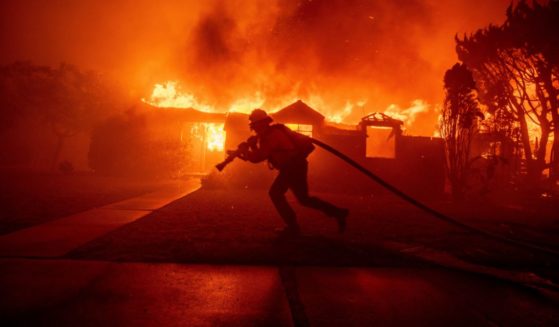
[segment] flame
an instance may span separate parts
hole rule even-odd
[[[247,98],[247,97],[239,99],[232,103],[229,107],[227,111],[230,112],[235,112],[248,113],[254,109],[263,107],[265,100],[264,96],[260,92],[256,92],[253,97]]]
[[[274,100],[272,106],[263,94],[258,91],[249,96],[241,97],[223,108],[219,108],[199,100],[194,94],[183,91],[178,81],[168,81],[160,84],[156,84],[149,98],[141,100],[153,106],[164,108],[192,108],[206,112],[235,112],[248,113],[254,109],[266,106],[267,112],[275,112],[300,99],[297,95],[295,91],[286,96]],[[369,103],[368,98],[355,101],[346,100],[341,110],[333,106],[318,93],[310,93],[301,99],[311,107],[323,114],[328,122],[339,124],[357,124],[360,118],[366,115],[365,106]],[[418,114],[430,111],[432,106],[423,100],[415,99],[408,108],[402,108],[395,104],[391,104],[385,109],[384,113],[394,118],[404,121],[406,129],[415,123]],[[225,135],[222,124],[205,123],[190,132],[194,135],[198,135],[200,139],[204,141],[209,151],[223,151],[224,147]]]
[[[181,90],[177,81],[168,81],[161,84],[155,84],[153,91],[148,99],[143,98],[142,101],[151,105],[162,108],[192,108],[206,112],[233,112],[248,113],[256,108],[262,108],[266,103],[266,99],[261,92],[256,92],[252,95],[238,99],[228,105],[227,108],[221,110],[213,106],[201,101],[193,94]],[[363,108],[367,103],[367,99],[355,101],[346,101],[344,106],[341,111],[333,109],[329,103],[317,94],[310,94],[302,100],[311,107],[319,111],[325,115],[327,121],[338,123],[347,122],[346,120],[353,112],[354,108]],[[279,101],[275,101],[276,105],[265,108],[270,112],[275,112],[292,103],[301,99],[292,93]]]
[[[156,84],[149,99],[142,98],[142,101],[151,105],[162,108],[193,108],[200,111],[207,112],[218,112],[222,111],[215,107],[199,100],[195,95],[181,90],[177,81],[168,81],[162,84]],[[231,112],[236,112],[247,113],[256,108],[262,107],[265,102],[265,99],[260,92],[256,92],[253,96],[239,99],[229,105],[229,107],[224,111]]]
[[[143,99],[141,100],[151,105],[163,108],[194,108],[201,111],[210,112],[235,112],[248,113],[253,109],[263,107],[266,103],[266,99],[261,92],[255,92],[252,96],[240,98],[229,104],[227,108],[221,110],[209,104],[199,101],[195,95],[181,90],[177,81],[168,81],[161,84],[156,84],[149,99]],[[335,123],[353,123],[347,119],[353,114],[355,109],[360,109],[364,113],[364,109],[368,102],[368,98],[355,101],[346,100],[342,110],[337,110],[331,107],[325,99],[317,94],[310,94],[302,100],[313,108],[325,115],[327,121]],[[395,104],[391,104],[385,109],[384,113],[394,118],[403,120],[407,126],[412,125],[415,121],[418,114],[429,111],[431,106],[423,100],[415,99],[409,108],[401,108]],[[290,95],[279,101],[275,101],[278,105],[266,108],[270,112],[274,112],[300,99],[294,95]]]
[[[198,110],[208,112],[215,112],[215,110],[212,106],[202,103],[192,94],[178,90],[177,91],[178,82],[174,81],[168,81],[163,84],[156,84],[149,99],[142,99],[142,101],[154,106],[164,108],[195,108]]]
[[[215,152],[220,152],[224,151],[225,138],[226,136],[223,123],[197,123],[193,124],[190,130],[190,134],[200,142],[204,142],[205,147],[208,151]]]
[[[398,106],[399,105],[393,104],[389,105],[383,113],[393,118],[398,119],[403,121],[406,127],[413,125],[418,115],[418,114],[428,112],[431,106],[424,101],[420,99],[415,99],[412,103],[410,107],[403,109]]]
[[[352,114],[355,107],[359,107],[362,108],[366,105],[367,101],[368,100],[361,100],[354,103],[349,101],[346,101],[346,103],[343,109],[340,113],[337,113],[331,114],[327,116],[327,120],[338,124],[342,123]]]
[[[225,136],[224,124],[209,123],[204,124],[205,127],[206,143],[208,151],[216,151],[220,152],[224,151]]]

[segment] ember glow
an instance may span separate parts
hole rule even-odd
[[[419,114],[428,112],[431,108],[431,106],[423,100],[417,99],[412,102],[410,107],[406,108],[400,108],[398,105],[394,104],[389,105],[384,112],[384,114],[396,119],[403,121],[406,128],[412,127],[416,119]]]
[[[190,133],[194,139],[203,144],[205,151],[214,152],[224,152],[225,137],[224,124],[222,123],[194,123],[190,129]]]
[[[200,101],[191,93],[182,90],[181,84],[175,80],[154,85],[150,98],[141,100],[151,105],[162,108],[191,108],[205,112],[234,112],[247,113],[256,108],[264,108],[270,112],[277,111],[300,99],[292,96],[283,97],[281,101],[275,101],[281,105],[265,108],[264,105],[269,102],[260,91],[256,91],[253,96],[236,99],[227,108],[219,108]],[[324,115],[327,123],[346,124],[357,124],[360,118],[375,112],[382,112],[390,117],[404,121],[406,129],[413,129],[418,115],[431,113],[433,106],[420,99],[413,100],[409,107],[402,108],[396,104],[391,104],[384,109],[377,108],[367,99],[355,101],[345,100],[345,104],[339,108],[335,108],[322,97],[316,94],[312,94],[305,98],[301,99],[311,107]],[[208,133],[213,133],[217,135],[218,128],[211,127]],[[212,149],[223,148],[213,146]],[[216,140],[222,138],[217,136]]]
[[[141,100],[156,107],[165,108],[195,108],[198,110],[208,112],[215,112],[215,109],[210,106],[200,103],[192,93],[180,92],[177,88],[179,84],[175,81],[168,81],[161,84],[156,84],[149,99],[143,99]]]
[[[89,0],[55,5],[28,0],[3,2],[2,19],[6,26],[2,39],[3,49],[0,58],[4,63],[23,58],[40,63],[55,65],[63,61],[111,74],[124,85],[132,96],[160,107],[192,108],[209,112],[246,112],[258,106],[272,112],[300,99],[323,114],[332,122],[355,124],[364,116],[373,112],[392,112],[405,115],[406,106],[415,99],[422,99],[432,109],[417,114],[413,124],[406,128],[415,135],[431,135],[436,128],[437,114],[433,109],[443,98],[441,75],[456,60],[453,38],[456,33],[470,32],[479,26],[502,21],[508,0],[437,1],[423,0],[396,2],[377,0],[333,1],[318,0],[186,1],[167,1],[162,4],[151,1],[111,1],[110,11],[103,2]],[[146,95],[145,90],[156,83],[152,96]]]
[[[207,149],[210,151],[217,151],[221,152],[224,151],[225,137],[224,124],[204,123],[206,139]]]
[[[453,50],[453,37],[458,32],[465,32],[498,15],[502,16],[508,2],[491,6],[491,14],[484,12],[470,22],[464,23],[462,14],[469,5],[427,1],[412,1],[401,4],[377,0],[336,1],[274,0],[268,1],[208,1],[192,10],[192,17],[182,20],[184,32],[182,38],[176,39],[165,61],[160,61],[160,72],[150,72],[151,80],[145,80],[141,88],[158,83],[151,97],[141,94],[149,103],[160,107],[191,108],[208,112],[248,112],[255,108],[262,108],[270,112],[276,111],[300,99],[334,123],[357,124],[362,117],[374,112],[396,113],[399,117],[412,117],[413,123],[407,122],[406,129],[412,135],[432,135],[436,129],[437,117],[436,106],[443,99],[441,77],[455,58]],[[421,99],[423,111],[406,110],[415,99]],[[446,14],[433,18],[433,7]],[[153,56],[150,61],[161,57]]]

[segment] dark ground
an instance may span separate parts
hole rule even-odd
[[[557,326],[559,293],[559,257],[527,250],[482,237],[440,221],[391,195],[355,195],[324,193],[316,195],[351,209],[346,234],[338,235],[335,221],[295,204],[303,234],[300,238],[279,241],[273,231],[282,224],[263,189],[213,189],[207,186],[170,203],[177,196],[154,205],[152,194],[133,199],[110,209],[87,210],[92,213],[103,211],[109,223],[120,214],[134,208],[151,208],[156,211],[142,210],[138,220],[110,228],[92,238],[84,239],[54,256],[13,256],[0,258],[0,313],[3,322],[8,325],[77,326],[122,325],[145,326],[173,325],[352,326],[372,325],[479,326]],[[457,206],[444,201],[430,203],[440,210],[472,225],[506,236],[559,250],[559,224],[555,202],[548,198],[537,198],[498,205],[487,202],[467,203]],[[87,227],[79,214],[73,216],[72,236]],[[66,197],[78,197],[87,190],[74,180],[76,187],[66,189]],[[111,181],[106,180],[110,195],[120,188]],[[36,196],[48,199],[53,194],[36,191]],[[59,208],[64,208],[64,201],[55,202]],[[21,232],[10,235],[29,235]]]
[[[96,176],[90,173],[58,174],[11,172],[0,172],[0,230],[0,235],[49,221],[58,218],[146,193],[158,188],[167,183],[160,181],[140,181],[128,179]]]
[[[437,220],[393,196],[367,196],[320,194],[323,198],[352,209],[345,235],[337,235],[335,222],[314,211],[296,206],[304,236],[294,240],[279,241],[275,238],[274,229],[283,226],[264,190],[222,190],[202,189],[176,201],[135,222],[120,228],[73,251],[69,256],[75,258],[104,260],[236,264],[281,264],[335,266],[374,266],[393,267],[426,265],[415,254],[419,251],[428,250],[447,254],[465,262],[515,271],[531,272],[558,283],[559,257],[538,253],[487,239]],[[433,204],[438,208],[470,224],[510,237],[559,249],[559,219],[552,203],[544,202],[537,206],[509,208],[483,204],[468,204],[458,207],[440,202]]]

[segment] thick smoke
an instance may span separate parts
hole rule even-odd
[[[182,78],[190,82],[189,87],[219,106],[225,106],[240,97],[252,97],[256,91],[262,92],[266,107],[275,107],[297,98],[307,99],[320,98],[321,111],[328,113],[340,111],[349,104],[366,103],[364,107],[354,110],[345,120],[356,121],[365,113],[384,110],[392,102],[404,107],[416,99],[423,99],[429,103],[440,103],[442,95],[441,77],[446,67],[440,63],[452,64],[452,37],[458,30],[441,35],[441,29],[448,31],[449,18],[441,14],[460,8],[423,0],[393,1],[347,0],[292,0],[275,2],[267,1],[252,3],[257,9],[243,7],[243,1],[216,1],[205,15],[200,16],[187,43],[183,70],[191,75]],[[447,47],[444,52],[437,53],[432,50],[443,37],[447,38],[444,42]],[[434,129],[434,113],[432,109],[430,130]],[[465,11],[464,15],[476,16]]]
[[[263,106],[269,108],[285,105],[287,101],[299,98],[310,101],[325,113],[340,112],[349,105],[354,105],[354,112],[346,119],[354,121],[368,112],[382,111],[392,103],[404,108],[417,98],[433,105],[442,101],[442,78],[444,71],[456,61],[453,46],[453,36],[457,33],[471,32],[490,23],[502,23],[509,0],[487,1],[482,0],[468,1],[405,0],[401,1],[369,0],[246,0],[175,1],[157,2],[144,0],[101,2],[86,0],[78,2],[60,0],[46,3],[24,0],[17,2],[2,2],[0,45],[7,51],[0,55],[3,64],[18,59],[27,59],[40,63],[54,64],[64,61],[110,73],[118,78],[140,97],[148,94],[153,85],[170,79],[179,80],[185,90],[190,91],[203,102],[223,108],[242,98],[264,99]],[[432,131],[435,116],[425,120]]]
[[[431,63],[421,57],[419,41],[433,33],[434,27],[429,6],[419,1],[406,1],[405,5],[384,1],[350,0],[326,0],[298,1],[283,2],[276,15],[256,26],[243,30],[237,24],[236,11],[222,3],[217,3],[213,11],[201,19],[194,29],[189,49],[193,49],[186,71],[198,71],[197,80],[203,80],[214,98],[234,96],[240,92],[249,92],[253,89],[264,90],[267,98],[293,95],[306,98],[313,94],[333,96],[327,101],[343,107],[343,101],[369,99],[383,105],[391,101],[408,97],[432,97],[434,93],[431,88],[438,76],[434,76]],[[232,95],[222,91],[231,87],[235,90]]]

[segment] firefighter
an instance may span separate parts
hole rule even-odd
[[[287,201],[285,195],[288,189],[292,191],[299,203],[304,206],[316,209],[335,219],[340,233],[345,231],[347,217],[349,213],[348,209],[338,207],[321,199],[309,195],[307,177],[308,163],[306,157],[312,150],[306,152],[294,136],[302,136],[281,124],[272,124],[272,119],[263,109],[254,109],[249,117],[249,127],[257,134],[248,139],[248,146],[239,157],[244,160],[256,163],[268,160],[270,166],[279,172],[269,191],[269,195],[276,209],[286,225],[283,229],[279,231],[280,237],[293,237],[300,234],[300,229],[296,219],[296,214]]]

